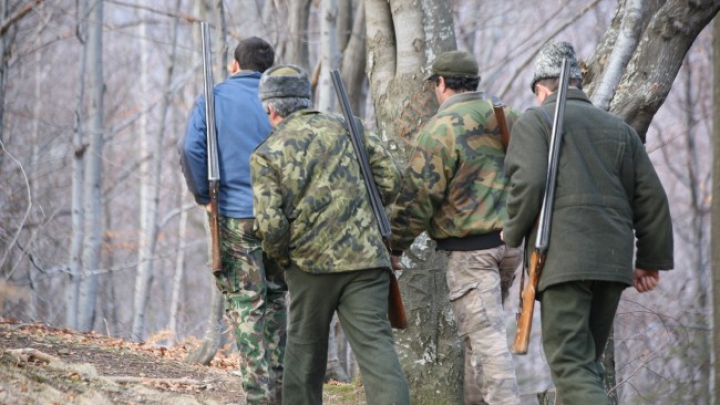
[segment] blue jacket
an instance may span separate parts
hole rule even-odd
[[[220,182],[219,207],[220,215],[233,218],[253,218],[252,195],[250,176],[249,157],[258,145],[266,139],[272,129],[267,116],[258,97],[258,87],[261,73],[243,71],[232,76],[214,87]],[[188,188],[194,196],[197,203],[204,205],[209,203],[207,172],[205,97],[201,95],[189,117],[185,136],[180,142],[180,161]]]

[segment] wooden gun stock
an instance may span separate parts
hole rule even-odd
[[[388,317],[392,327],[398,329],[405,329],[407,326],[407,320],[404,305],[401,294],[398,281],[393,271],[390,275],[390,286],[388,300]]]
[[[210,253],[211,257],[211,268],[212,272],[216,277],[223,273],[221,258],[221,240],[219,224],[219,210],[218,206],[219,188],[219,181],[209,181],[210,206],[209,225],[210,229],[211,245],[211,249]]]
[[[221,239],[219,225],[219,197],[220,177],[215,116],[214,84],[212,72],[212,55],[208,22],[202,22],[201,27],[201,34],[203,42],[204,91],[205,99],[206,133],[208,169],[208,183],[210,203],[210,209],[209,222],[211,243],[210,250],[212,273],[217,276],[223,273],[220,253],[221,247]]]
[[[524,289],[521,292],[520,312],[518,316],[516,333],[513,345],[513,353],[518,354],[527,354],[533,318],[535,299],[539,280],[541,275],[545,260],[545,253],[535,249],[531,254],[528,282]]]
[[[510,139],[510,134],[506,119],[504,112],[504,106],[501,100],[496,97],[493,97],[492,100],[493,109],[500,132],[501,138],[501,142],[504,150],[507,151]]]

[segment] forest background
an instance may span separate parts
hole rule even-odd
[[[642,296],[628,290],[623,297],[607,362],[611,397],[622,404],[714,404],[716,342],[712,290],[720,276],[713,276],[711,263],[720,261],[720,247],[711,250],[712,234],[713,189],[713,142],[718,142],[713,76],[718,65],[711,21],[720,7],[720,1],[634,0],[505,1],[461,0],[244,0],[238,1],[0,0],[0,311],[0,315],[140,341],[160,333],[171,334],[170,344],[194,335],[210,342],[195,360],[206,361],[224,339],[221,309],[208,267],[205,215],[188,194],[179,168],[176,146],[203,82],[199,21],[213,23],[217,81],[224,79],[236,41],[254,35],[267,39],[277,50],[277,63],[298,63],[314,76],[315,107],[328,111],[337,110],[328,70],[340,67],[356,113],[383,136],[401,165],[412,136],[438,105],[420,82],[430,62],[443,50],[470,50],[479,60],[483,90],[521,111],[535,104],[528,85],[532,72],[532,59],[547,39],[570,40],[586,67],[586,90],[597,104],[621,116],[639,131],[670,197],[675,231],[676,270],[663,275],[658,290]],[[458,398],[462,359],[446,297],[443,262],[426,238],[420,238],[404,259],[408,268],[400,278],[412,327],[397,334],[397,347],[414,390],[414,403],[433,403],[438,398]],[[526,395],[552,389],[535,333],[531,355],[515,358],[521,388]],[[351,353],[339,329],[332,357],[350,377],[356,373]],[[514,332],[517,284],[506,306],[509,335]]]

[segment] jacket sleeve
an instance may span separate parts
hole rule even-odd
[[[399,168],[386,148],[379,137],[375,133],[365,130],[365,136],[366,148],[368,152],[368,157],[373,177],[377,187],[384,206],[388,206],[396,197],[400,189],[402,174]]]
[[[427,229],[431,219],[444,198],[448,182],[455,170],[456,157],[452,147],[442,142],[443,131],[450,130],[445,125],[432,120],[419,134],[405,171],[400,192],[392,208],[390,219],[392,230],[391,245],[398,250],[407,250],[418,235]]]
[[[510,190],[507,203],[508,219],[505,224],[503,232],[503,239],[508,246],[517,247],[521,245],[522,241],[533,229],[540,211],[547,173],[547,160],[548,156],[547,129],[546,124],[538,111],[528,110],[514,123],[511,135],[511,139],[505,159],[505,168],[510,179]]]
[[[203,96],[198,98],[195,109],[191,113],[188,119],[185,135],[180,141],[179,146],[180,162],[183,174],[188,188],[198,204],[205,205],[210,202],[207,175],[207,146],[206,131],[205,108],[205,101]]]
[[[253,197],[253,207],[255,218],[254,228],[257,236],[262,240],[262,250],[282,267],[288,267],[290,263],[289,252],[289,222],[283,211],[283,197],[277,171],[272,167],[265,156],[257,151],[250,156],[250,163]]]
[[[632,133],[629,137],[633,140],[635,168],[635,188],[632,203],[636,241],[636,268],[647,270],[665,270],[674,268],[673,247],[673,236],[672,223],[667,196],[656,172],[645,150],[644,146],[640,144],[640,138],[628,127]]]

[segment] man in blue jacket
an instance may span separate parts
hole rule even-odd
[[[274,64],[274,50],[268,43],[256,36],[241,41],[235,50],[230,78],[214,87],[219,166],[220,172],[219,219],[221,238],[221,257],[224,273],[217,277],[216,283],[224,298],[226,314],[233,323],[240,359],[240,370],[247,404],[280,404],[281,386],[286,338],[287,310],[286,298],[287,288],[282,270],[261,251],[261,242],[253,231],[253,198],[250,178],[249,157],[258,145],[266,139],[272,128],[258,97],[258,87],[261,74]],[[181,166],[189,189],[198,204],[207,206],[210,201],[208,190],[206,135],[205,97],[200,96],[189,118],[185,136],[180,143]]]

